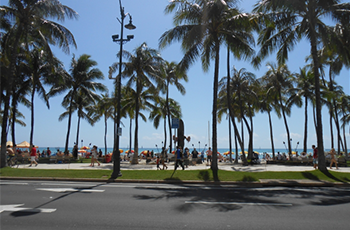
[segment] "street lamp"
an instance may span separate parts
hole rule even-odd
[[[119,40],[119,35],[113,35],[112,38],[113,42],[116,42],[120,44],[119,61],[119,73],[116,79],[117,81],[116,87],[117,95],[117,132],[118,133],[114,132],[114,138],[113,161],[113,172],[111,176],[111,179],[115,179],[118,177],[122,176],[121,172],[120,171],[120,161],[119,140],[119,136],[121,136],[120,119],[121,103],[120,105],[121,99],[121,82],[122,62],[122,58],[123,44],[129,41],[135,37],[132,35],[128,35],[126,39],[123,38],[124,18],[129,15],[130,19],[129,24],[125,25],[125,28],[131,30],[136,28],[137,27],[132,24],[132,18],[130,14],[124,12],[124,7],[122,7],[121,0],[119,0],[121,19],[117,19],[121,25],[121,29],[120,38]],[[108,77],[111,79],[111,75]]]

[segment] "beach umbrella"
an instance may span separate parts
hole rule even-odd
[[[86,150],[91,148],[87,146],[86,146],[84,146],[79,149]]]
[[[11,141],[7,141],[6,144],[6,148],[8,146],[13,147],[13,142]]]
[[[125,152],[121,149],[119,149],[119,152],[121,153]]]
[[[147,155],[148,151],[149,150],[145,150],[141,152],[141,154],[146,155]]]
[[[16,145],[17,148],[30,148],[30,143],[26,141],[24,141]],[[35,146],[36,148],[39,146]]]
[[[248,154],[248,151],[244,151],[245,154]],[[242,155],[242,152],[239,153]]]
[[[79,153],[86,153],[87,151],[83,149],[78,150]]]
[[[226,155],[229,155],[231,153],[229,152],[231,151],[227,151],[222,154]],[[231,152],[233,155],[234,153],[235,152]]]
[[[124,152],[128,154],[130,151],[130,150],[129,150],[128,150]],[[134,153],[134,150],[131,150],[131,152],[132,153]]]

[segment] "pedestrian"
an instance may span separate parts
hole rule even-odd
[[[160,158],[161,157],[157,156],[156,165],[157,163],[157,170],[161,170],[160,165]]]
[[[161,162],[163,166],[163,171],[165,167],[167,169],[168,168],[166,164],[165,165],[166,159],[166,155],[167,157],[166,152],[166,151],[164,147],[162,147],[161,158]]]
[[[313,153],[313,166],[316,170],[318,166],[318,151],[317,147],[314,146],[316,145],[312,145]]]
[[[205,160],[204,157],[204,148],[201,153],[201,158],[203,165]]]
[[[190,152],[189,154],[189,149],[186,147],[184,151],[184,164],[186,168],[188,168],[189,162],[189,156]]]
[[[91,151],[91,155],[92,155],[91,159],[91,163],[90,166],[93,167],[94,167],[94,164],[95,162],[99,164],[97,165],[100,166],[100,163],[97,159],[97,147],[98,146],[94,145]]]
[[[211,166],[209,165],[211,165],[212,157],[212,151],[210,146],[209,148],[206,153],[207,153],[207,165]]]
[[[330,152],[331,158],[330,169],[332,169],[332,166],[334,162],[336,166],[336,169],[338,169],[338,167],[337,162],[335,158],[336,153],[334,148],[332,148]]]
[[[13,163],[14,165],[13,159],[15,158],[15,154],[14,150],[15,146],[13,148],[9,145],[7,145],[7,149],[6,150],[9,157],[8,163],[9,161],[9,163],[11,167]]]
[[[73,155],[73,158],[76,160],[78,156],[78,146],[76,145],[74,145],[74,147],[72,151]]]
[[[51,151],[48,146],[47,151],[47,156],[50,157],[51,153]]]
[[[194,150],[192,152],[192,164],[195,165],[196,165],[198,157],[198,153],[195,147]]]
[[[179,164],[180,164],[183,170],[185,170],[184,164],[183,159],[184,161],[183,151],[182,153],[182,148],[181,146],[177,146],[176,154],[175,158],[176,157],[175,167],[174,171],[176,170]]]
[[[32,145],[30,157],[31,157],[31,162],[29,166],[30,168],[34,162],[36,167],[38,164],[36,161],[36,158],[37,150],[34,145]]]

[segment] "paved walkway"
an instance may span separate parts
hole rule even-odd
[[[218,167],[221,170],[232,171],[253,172],[276,171],[312,171],[314,170],[313,166],[291,166],[287,165],[265,164],[265,163],[247,166],[243,166],[240,164],[223,163],[219,163]],[[29,164],[22,164],[17,168],[48,169],[73,169],[84,170],[88,169],[101,170],[99,169],[108,170],[113,170],[113,163],[102,163],[100,167],[95,164],[95,167],[90,167],[88,163],[57,163],[45,164],[40,162],[36,168],[35,165],[29,168]],[[156,165],[152,163],[153,164],[146,164],[145,161],[141,161],[139,164],[133,165],[128,162],[122,161],[121,164],[121,170],[157,170]],[[198,164],[195,166],[189,166],[184,170],[195,170],[210,169],[210,166],[203,164]],[[339,167],[338,171],[334,166],[332,169],[327,169],[342,172],[346,172],[350,173],[350,167]],[[172,161],[168,166],[168,170],[174,170],[174,164]]]

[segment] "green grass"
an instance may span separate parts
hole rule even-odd
[[[235,172],[219,170],[218,175],[220,181],[259,181],[259,179],[273,179],[294,180],[307,179],[316,181],[323,180],[323,181],[336,182],[350,183],[350,173],[345,173],[330,171],[326,174],[325,174],[318,170],[303,172]],[[108,179],[113,171],[107,170],[54,170],[32,169],[20,169],[7,167],[0,169],[0,177],[24,177],[28,178],[33,177],[64,178],[83,178],[104,179]],[[213,175],[211,169],[207,170],[189,170],[185,171],[179,170],[175,172],[172,170],[128,170],[122,171],[123,176],[119,179],[148,180],[168,180],[189,181],[193,180],[202,181],[213,181]]]

